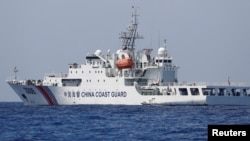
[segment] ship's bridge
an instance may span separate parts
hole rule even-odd
[[[172,63],[173,59],[168,53],[167,51],[166,44],[166,39],[162,48],[161,46],[158,50],[157,56],[153,59],[153,63],[152,67],[147,67],[147,69],[144,75],[144,77],[148,78],[149,80],[161,82],[160,83],[159,85],[165,85],[169,84],[167,83],[178,82],[177,71],[179,68]]]
[[[167,54],[167,49],[164,47],[160,47],[158,50],[158,54],[155,60],[155,63],[159,65],[157,66],[164,66],[171,67],[172,65],[172,60],[173,58]]]
[[[113,58],[115,57],[110,54],[110,50],[108,50],[106,55],[103,55],[101,50],[96,50],[94,54],[88,54],[86,57],[86,63],[87,65],[91,65],[94,68],[110,68],[112,66],[113,68]]]
[[[172,65],[172,57],[166,57],[162,58],[160,57],[156,57],[155,63],[159,65],[157,66],[162,66],[167,65],[165,66],[171,67]]]
[[[86,56],[86,64],[89,65],[93,65],[93,67],[98,67],[101,63],[102,65],[102,62],[100,58],[94,54],[90,54]]]

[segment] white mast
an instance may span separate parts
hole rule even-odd
[[[135,40],[138,39],[142,39],[143,37],[138,35],[137,28],[138,23],[137,22],[137,16],[138,16],[136,12],[136,9],[133,5],[132,9],[133,7],[134,11],[132,15],[133,18],[134,16],[134,18],[131,25],[127,28],[127,32],[121,32],[120,37],[122,40],[122,47],[124,50],[129,48],[133,50],[135,45]]]
[[[17,78],[17,74],[18,70],[17,67],[14,67],[14,71],[15,75],[14,80],[18,79]]]

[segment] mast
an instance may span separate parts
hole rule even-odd
[[[17,78],[17,74],[18,70],[17,67],[14,67],[14,70],[13,70],[15,74],[14,80],[18,79]]]
[[[133,20],[130,26],[128,27],[126,32],[121,32],[120,35],[120,39],[122,39],[122,48],[123,50],[130,49],[134,50],[135,44],[135,40],[138,39],[143,39],[143,37],[138,35],[137,28],[138,25],[137,20],[137,11],[135,10],[137,10],[133,5],[134,12],[132,14]]]
[[[164,58],[167,57],[167,40],[165,39],[164,38],[164,42],[163,46],[165,49]]]

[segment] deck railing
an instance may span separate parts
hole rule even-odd
[[[188,82],[185,81],[181,82],[177,82],[179,83],[173,82],[161,83],[161,85],[166,86],[195,86],[199,85],[208,86],[231,86],[246,87],[250,87],[250,84],[249,83],[237,82],[230,82],[232,83],[224,82]]]

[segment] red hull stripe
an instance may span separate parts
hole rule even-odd
[[[48,86],[45,86],[43,87],[46,92],[47,92],[49,96],[52,100],[54,105],[58,105],[58,103],[54,95],[51,90],[50,90]]]
[[[53,101],[49,95],[48,94],[43,87],[44,86],[37,86],[38,89],[43,95],[47,101],[49,105],[54,105]]]

